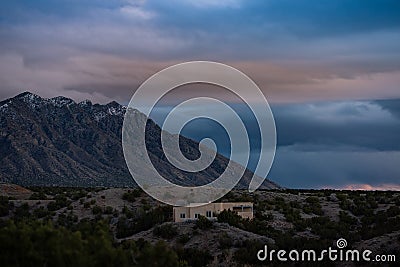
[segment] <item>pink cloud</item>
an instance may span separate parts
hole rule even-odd
[[[336,188],[330,187],[323,187],[328,189],[347,190],[357,190],[376,191],[374,190],[383,191],[400,191],[400,184],[381,184],[377,185],[363,184],[350,184],[339,187],[334,187]]]

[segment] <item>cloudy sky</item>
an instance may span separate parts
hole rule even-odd
[[[79,101],[86,99],[102,103],[116,100],[126,104],[135,90],[146,78],[163,68],[176,63],[194,60],[212,60],[232,65],[250,76],[260,87],[272,105],[276,121],[278,134],[278,151],[269,177],[287,187],[386,188],[400,188],[400,100],[400,11],[400,2],[396,0],[262,0],[258,1],[222,0],[172,0],[166,1],[124,0],[15,0],[2,2],[0,12],[0,100],[28,90],[44,97],[63,95]],[[194,126],[184,134],[197,139],[203,136],[199,127]],[[211,134],[217,135],[218,129],[210,126]],[[242,115],[251,126],[251,116]],[[227,151],[223,144],[221,152]]]

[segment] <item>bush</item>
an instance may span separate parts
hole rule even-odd
[[[32,200],[47,200],[47,198],[45,194],[43,194],[45,193],[41,191],[39,192],[35,192],[31,195],[29,199]]]
[[[7,216],[9,214],[9,210],[11,207],[11,205],[7,197],[1,196],[0,197],[0,217]]]
[[[217,217],[218,222],[225,223],[227,223],[232,226],[239,227],[240,224],[242,219],[238,214],[232,211],[228,210],[224,210],[218,214]]]
[[[303,211],[308,214],[313,214],[322,216],[324,213],[321,206],[318,202],[314,202],[316,203],[305,204],[303,208]]]
[[[180,266],[179,260],[177,254],[170,248],[169,248],[165,242],[160,241],[153,246],[147,243],[141,250],[141,254],[138,258],[138,266],[156,266],[171,267]]]
[[[180,236],[179,236],[177,240],[177,242],[181,244],[185,244],[190,240],[190,236],[188,234],[184,234]]]
[[[132,235],[135,233],[135,229],[133,227],[132,223],[129,221],[128,221],[126,217],[121,217],[118,221],[116,228],[116,237],[119,238],[124,238]]]
[[[66,214],[68,215],[62,214],[61,213],[58,217],[57,224],[61,226],[68,227],[66,228],[71,228],[75,225],[74,224],[78,222],[78,217],[71,212],[72,213]]]
[[[196,220],[196,225],[199,229],[206,230],[204,229],[209,229],[213,226],[213,222],[205,217],[205,216],[200,215],[197,221]]]
[[[140,197],[141,193],[142,192],[138,189],[136,189],[132,191],[130,190],[129,190],[123,194],[122,199],[127,201],[130,202],[135,202],[136,198],[139,197]]]
[[[193,248],[188,248],[186,249],[181,249],[177,251],[179,258],[185,261],[190,265],[188,266],[197,267],[202,267],[207,265],[211,262],[212,258],[211,254],[207,251]]]
[[[132,210],[131,210],[126,206],[124,206],[122,210],[122,214],[123,214],[128,218],[130,219],[134,218],[137,214]]]
[[[231,237],[225,232],[224,233],[220,235],[218,240],[219,244],[219,247],[222,249],[228,249],[232,247],[233,245],[233,241]]]
[[[177,228],[174,225],[170,224],[165,224],[155,227],[153,230],[153,234],[156,236],[166,239],[170,239],[174,237],[178,234]]]
[[[106,214],[112,214],[114,210],[111,206],[106,206],[104,212]]]
[[[23,203],[22,205],[17,208],[16,208],[15,212],[14,217],[16,220],[20,220],[24,219],[29,218],[31,214],[30,215],[29,205],[27,203]]]
[[[49,203],[48,202],[47,209],[50,211],[55,211],[68,206],[71,204],[71,201],[68,201],[66,197],[64,195],[60,194],[53,198],[56,200]]]
[[[307,203],[313,204],[314,203],[319,203],[319,198],[315,196],[311,196],[309,197],[308,197],[305,199]]]
[[[50,211],[54,211],[58,209],[59,209],[59,208],[55,201],[52,201],[47,204],[47,209]]]
[[[50,214],[52,213],[43,207],[40,207],[38,208],[33,211],[33,215],[37,218],[42,218],[48,216],[52,215]]]
[[[121,267],[133,265],[130,255],[130,251],[124,251],[120,248],[113,245],[112,237],[108,232],[107,225],[100,223],[95,224],[90,228],[92,232],[87,237],[78,232],[73,232],[63,227],[56,227],[51,223],[42,223],[37,221],[28,223],[24,222],[18,223],[9,221],[6,227],[0,228],[0,259],[0,266],[74,266],[116,266]]]
[[[101,214],[102,212],[102,208],[98,206],[94,206],[92,209],[92,213],[95,215]]]
[[[242,247],[235,252],[234,257],[235,260],[243,264],[248,264],[255,265],[260,264],[260,261],[258,261],[257,254],[259,250],[263,249],[265,244],[262,244],[262,243],[258,241],[247,240],[243,242]]]
[[[168,221],[172,220],[172,207],[168,206],[159,206],[147,212],[143,212],[137,214],[131,211],[126,207],[124,207],[123,212],[125,216],[121,218],[117,224],[117,237],[119,238],[126,237],[138,232],[147,230],[158,224]],[[127,216],[129,220],[127,220]]]
[[[319,198],[315,196],[312,196],[308,197],[304,200],[308,203],[304,205],[303,210],[304,212],[308,214],[323,215],[324,213],[320,204],[319,199]]]

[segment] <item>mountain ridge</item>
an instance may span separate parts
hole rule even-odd
[[[136,186],[126,166],[122,151],[121,142],[122,121],[127,108],[114,101],[104,105],[94,104],[88,100],[77,102],[71,99],[61,96],[46,99],[26,91],[16,96],[0,102],[0,182],[10,182],[26,186],[102,186],[113,187]],[[161,129],[151,119],[147,119],[146,133],[150,158],[157,169],[164,177],[174,183],[185,186],[202,185],[210,182],[218,177],[226,167],[228,160],[219,154],[212,164],[204,171],[197,173],[186,173],[175,168],[167,161],[162,151],[160,139]],[[196,158],[198,154],[198,143],[181,135],[180,143],[187,156]],[[247,169],[237,187],[246,188],[253,174]],[[266,179],[263,188],[279,188],[279,186]],[[145,116],[139,111],[137,116]]]

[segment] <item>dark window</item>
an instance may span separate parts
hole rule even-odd
[[[240,212],[242,211],[242,206],[238,207],[240,206],[235,206],[237,207],[233,207],[233,211]]]

